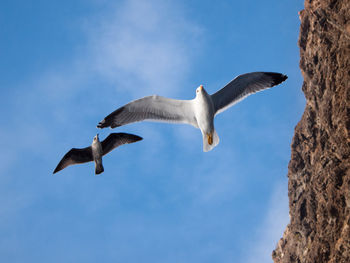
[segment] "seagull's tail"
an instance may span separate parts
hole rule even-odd
[[[203,133],[203,151],[206,152],[210,151],[211,150],[216,146],[219,144],[219,138],[215,130],[215,128],[212,133]]]
[[[100,173],[104,172],[104,168],[102,163],[102,159],[100,160],[96,160],[95,163],[95,174],[102,174]]]

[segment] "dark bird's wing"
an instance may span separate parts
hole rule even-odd
[[[93,161],[92,149],[90,145],[89,147],[83,148],[81,149],[73,148],[68,152],[67,152],[57,166],[53,173],[55,173],[67,167],[67,166],[82,163]]]
[[[101,142],[102,145],[103,155],[107,154],[115,148],[121,145],[126,144],[127,144],[142,140],[142,137],[140,137],[136,135],[124,133],[111,133],[106,139]]]
[[[142,98],[131,102],[113,112],[103,119],[97,126],[99,128],[111,127],[112,128],[135,122],[146,120],[150,120],[190,124],[196,126],[197,124],[194,114],[191,100],[176,100],[155,95]]]
[[[249,95],[265,89],[270,88],[281,83],[282,82],[287,79],[287,76],[279,73],[267,72],[254,72],[240,75],[227,84],[226,86],[217,92],[211,95],[213,101],[216,114],[220,113]]]

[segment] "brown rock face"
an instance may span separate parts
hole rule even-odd
[[[283,263],[296,262],[300,263],[305,262],[319,263],[323,262],[336,263],[350,263],[350,140],[349,136],[350,120],[350,0],[305,0],[305,10],[300,12],[301,25],[299,41],[300,51],[300,66],[304,78],[303,89],[307,101],[305,110],[301,120],[295,128],[295,133],[291,147],[292,151],[288,174],[289,204],[291,221],[272,255],[275,262]]]

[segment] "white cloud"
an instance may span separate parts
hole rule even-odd
[[[118,84],[118,91],[125,89],[133,95],[138,97],[155,93],[161,93],[167,95],[172,95],[179,91],[180,84],[186,76],[190,68],[195,48],[199,46],[197,40],[200,36],[200,29],[192,23],[184,19],[181,14],[181,7],[169,2],[156,0],[144,1],[129,0],[119,7],[106,19],[99,22],[98,26],[90,28],[90,49],[93,55],[92,62],[96,71],[113,83]]]

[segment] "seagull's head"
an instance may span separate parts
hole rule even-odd
[[[200,85],[196,90],[196,97],[200,95],[203,95],[203,93],[206,93],[205,88],[204,90],[203,85]]]
[[[196,98],[205,98],[209,96],[209,95],[204,88],[203,85],[200,85],[196,90]]]

